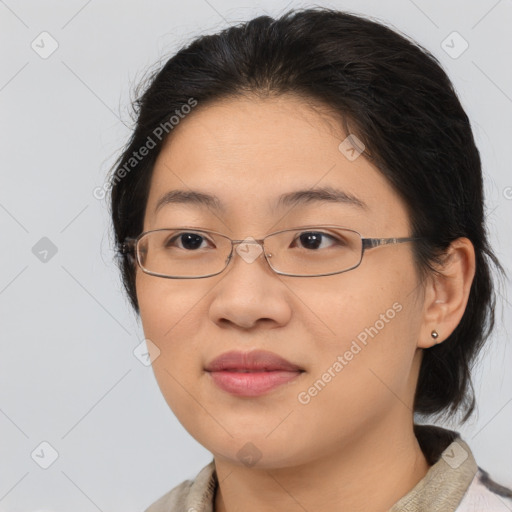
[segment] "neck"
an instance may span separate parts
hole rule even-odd
[[[307,510],[349,510],[355,512],[382,512],[387,510],[418,483],[430,468],[414,435],[412,420],[405,422],[401,419],[402,429],[396,422],[380,423],[352,436],[350,440],[324,457],[319,457],[299,466],[262,469],[245,467],[227,460],[214,458],[219,484],[215,500],[215,512],[233,512],[237,511],[252,512],[303,512]]]

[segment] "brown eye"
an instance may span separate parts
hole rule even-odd
[[[328,243],[328,247],[335,243],[339,241],[335,237],[323,232],[313,231],[309,231],[307,232],[303,232],[297,237],[292,241],[296,244],[300,240],[300,246],[304,248],[313,250],[321,248],[325,248],[325,243]]]
[[[207,238],[197,233],[189,232],[183,232],[169,238],[164,244],[165,248],[169,248],[176,247],[189,251],[193,251],[202,248],[202,242],[208,242]]]

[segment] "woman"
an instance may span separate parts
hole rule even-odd
[[[148,508],[148,512],[192,511],[199,512],[332,510],[369,511],[511,511],[512,492],[494,483],[477,465],[469,447],[454,431],[414,423],[415,416],[470,415],[474,407],[469,368],[492,328],[494,301],[490,264],[499,266],[487,242],[484,223],[481,165],[469,122],[444,71],[427,51],[382,25],[349,14],[321,8],[290,12],[277,20],[264,16],[214,35],[201,37],[172,57],[153,77],[139,101],[136,127],[112,177],[112,216],[126,290],[142,322],[156,378],[167,402],[187,431],[214,455],[193,481],[185,481]]]

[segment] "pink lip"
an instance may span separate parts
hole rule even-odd
[[[227,392],[240,396],[256,396],[267,392],[299,376],[303,371],[300,367],[268,351],[255,350],[247,353],[233,351],[227,352],[216,358],[207,365],[205,369],[211,376],[214,383]]]

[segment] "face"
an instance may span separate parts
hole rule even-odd
[[[250,263],[236,253],[222,274],[202,279],[166,279],[149,275],[137,268],[136,285],[144,334],[160,351],[152,366],[166,402],[189,433],[215,456],[241,465],[244,451],[253,451],[261,467],[275,468],[304,463],[343,447],[382,425],[409,421],[419,362],[417,343],[422,319],[422,290],[413,259],[410,242],[367,250],[359,267],[346,273],[319,277],[293,277],[274,274],[262,254]],[[245,98],[232,99],[197,108],[177,126],[158,157],[151,183],[144,223],[144,231],[179,226],[218,231],[233,239],[258,238],[282,229],[314,225],[337,225],[356,230],[365,237],[406,237],[411,235],[407,208],[382,175],[365,157],[338,149],[347,135],[327,112],[291,95],[265,99]],[[249,352],[255,350],[271,351],[302,369],[289,380],[257,396],[236,395],[218,386],[206,368],[213,359],[228,351]],[[357,201],[331,201],[315,199],[278,204],[281,195],[323,187],[339,190]],[[220,209],[202,204],[173,202],[157,208],[160,199],[172,190],[195,191],[219,197]]]

